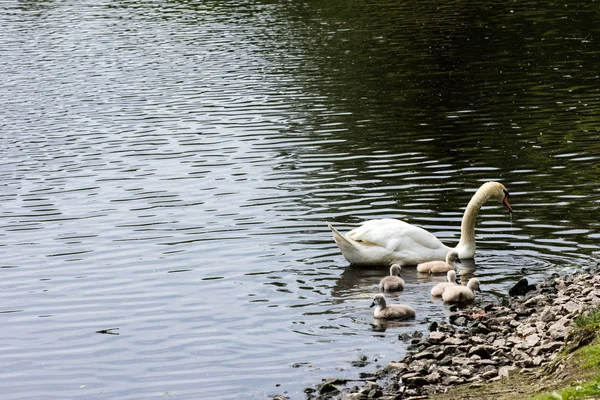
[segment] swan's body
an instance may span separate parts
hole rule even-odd
[[[391,319],[400,320],[407,319],[415,317],[415,311],[412,307],[405,305],[387,305],[385,298],[382,294],[376,294],[373,299],[371,307],[375,306],[374,313],[374,318],[383,319]]]
[[[479,282],[477,278],[471,278],[467,284],[467,286],[457,285],[446,287],[442,295],[442,298],[445,303],[469,303],[473,301],[475,296],[475,291],[480,291],[480,286]]]
[[[400,276],[401,268],[398,264],[393,264],[390,269],[390,276],[387,276],[381,279],[379,286],[380,290],[385,292],[389,292],[400,291],[404,290],[405,282]]]
[[[351,264],[367,266],[398,264],[402,266],[411,265],[437,260],[445,260],[447,253],[452,249],[444,244],[432,234],[421,228],[396,219],[377,219],[364,222],[361,226],[350,231],[344,236],[332,226],[328,224],[333,233],[333,238],[344,256]],[[475,221],[481,207],[490,199],[500,201],[505,205],[509,212],[513,212],[508,200],[509,195],[507,189],[499,182],[487,182],[480,187],[470,200],[464,213],[461,225],[461,236],[458,245],[453,249],[457,251],[460,259],[469,259],[474,257],[476,247],[475,242]]]
[[[417,272],[424,273],[434,274],[441,273],[446,273],[451,270],[456,270],[457,266],[460,265],[460,260],[458,254],[455,250],[452,250],[447,253],[445,261],[431,261],[423,263],[417,265]]]
[[[451,270],[447,272],[447,282],[443,282],[439,283],[432,288],[431,291],[431,295],[435,297],[440,297],[448,286],[457,286],[456,279],[456,272],[453,270]]]

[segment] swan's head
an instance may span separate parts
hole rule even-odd
[[[472,278],[468,281],[467,286],[472,292],[478,291],[479,292],[481,292],[479,279],[475,278]]]
[[[373,300],[370,306],[371,307],[377,306],[378,307],[385,308],[386,306],[386,302],[385,297],[381,294],[376,294],[373,298]]]
[[[456,283],[456,272],[453,270],[451,270],[447,272],[447,281],[451,283]]]
[[[452,250],[450,251],[449,251],[446,257],[446,263],[452,265],[456,264],[461,262],[459,258],[458,252]]]
[[[496,200],[502,202],[509,212],[512,213],[513,211],[511,206],[508,200],[510,195],[508,191],[504,185],[498,182],[488,182],[481,186],[480,190],[486,194],[488,199]]]
[[[401,268],[399,264],[393,264],[390,268],[390,275],[395,276],[400,276],[401,272]]]

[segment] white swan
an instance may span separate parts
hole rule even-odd
[[[412,307],[405,305],[387,305],[385,298],[382,294],[376,294],[373,299],[372,303],[370,307],[375,307],[374,312],[374,318],[383,319],[393,319],[400,320],[407,319],[415,317],[415,311]]]
[[[451,249],[426,230],[395,219],[377,219],[364,222],[361,226],[350,231],[344,236],[330,224],[328,225],[332,232],[335,241],[344,256],[351,264],[367,266],[398,264],[402,266],[407,265],[416,265],[424,262],[436,260],[444,260]],[[454,248],[458,253],[460,259],[469,259],[474,257],[475,251],[475,221],[481,207],[489,200],[501,201],[511,214],[512,209],[508,201],[509,194],[504,185],[497,182],[487,182],[478,189],[469,202],[463,216],[461,227],[461,236],[458,245]]]
[[[400,291],[404,290],[405,282],[400,276],[401,268],[398,264],[393,264],[390,268],[390,276],[387,276],[381,279],[379,286],[380,290],[385,292],[389,292]]]
[[[460,260],[458,254],[454,249],[448,252],[445,261],[432,261],[421,263],[417,265],[417,272],[424,273],[434,274],[439,273],[446,273],[451,270],[455,270],[460,264]]]
[[[480,291],[480,284],[478,278],[471,278],[468,282],[466,286],[459,285],[455,285],[451,286],[445,288],[442,294],[442,298],[445,303],[468,303],[473,301],[475,296],[475,291]]]
[[[451,286],[458,285],[456,282],[456,272],[453,270],[451,270],[447,272],[447,282],[443,282],[439,283],[432,288],[431,291],[431,295],[435,297],[440,297],[443,293],[447,287]]]

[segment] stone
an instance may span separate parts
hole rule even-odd
[[[439,372],[445,375],[457,376],[458,374],[457,372],[449,368],[442,366],[438,368],[438,370]]]
[[[552,310],[552,308],[547,308],[541,313],[540,318],[540,320],[547,323],[548,322],[555,321],[556,319],[556,315]]]
[[[562,306],[565,311],[570,314],[579,313],[581,313],[583,307],[579,304],[573,301],[569,301],[569,302],[563,304]]]
[[[401,375],[401,379],[404,381],[408,379],[420,376],[421,375],[417,372],[411,372]]]
[[[479,345],[469,348],[471,349],[467,352],[469,356],[476,355],[483,359],[490,359],[492,354],[495,350],[496,349],[492,346],[488,345]]]
[[[429,369],[432,364],[432,360],[428,359],[420,359],[418,360],[414,360],[409,366],[409,370],[418,373],[422,375],[427,373]]]
[[[451,321],[451,322],[459,326],[466,326],[468,322],[468,321],[465,316],[460,316]]]
[[[385,370],[387,372],[399,372],[406,371],[408,368],[408,364],[407,364],[403,362],[398,362],[400,363],[390,363],[386,365]]]
[[[571,297],[570,296],[566,296],[562,295],[554,299],[553,304],[558,305],[564,304],[570,301],[571,299]]]
[[[534,307],[548,303],[547,302],[547,296],[541,295],[537,295],[527,300],[523,303],[524,306],[529,307]]]
[[[334,379],[327,381],[320,386],[319,391],[320,394],[326,394],[339,393],[339,389],[334,385],[340,384],[340,383],[337,379]]]
[[[523,341],[524,340],[519,337],[514,335],[510,335],[512,336],[507,337],[506,342],[507,340],[507,344],[511,344],[514,345],[522,343]]]
[[[498,375],[498,370],[496,370],[495,368],[484,372],[480,375],[483,379],[488,380]]]
[[[537,332],[537,329],[533,326],[523,324],[516,328],[516,333],[523,337],[531,335]]]
[[[470,339],[471,344],[478,345],[479,345],[487,343],[489,341],[484,338],[477,336],[472,336]]]
[[[556,341],[552,342],[546,343],[540,346],[540,351],[546,353],[553,353],[557,351],[563,347],[563,343],[561,342]]]
[[[429,340],[434,343],[437,343],[442,341],[445,339],[446,335],[444,332],[434,331],[435,332],[431,332],[429,336]]]
[[[439,372],[435,371],[433,371],[433,372],[425,376],[425,380],[431,384],[433,384],[437,383],[441,380],[441,376]]]
[[[554,339],[564,339],[568,334],[570,327],[570,322],[568,318],[563,317],[557,321],[548,328],[548,335]]]
[[[471,358],[457,356],[452,358],[452,364],[457,366],[461,366],[470,365],[474,363],[474,360],[470,359]]]
[[[464,345],[465,343],[465,341],[459,338],[453,337],[447,337],[447,338],[443,340],[442,344],[451,345]]]
[[[472,329],[472,333],[479,334],[487,334],[490,332],[490,328],[489,328],[484,324],[481,322],[479,322],[470,329]]]
[[[431,352],[426,350],[413,355],[413,359],[417,360],[422,359],[434,359],[434,354]]]
[[[444,346],[442,351],[444,356],[452,355],[456,354],[459,347],[458,345],[448,345]]]
[[[402,381],[404,382],[406,386],[415,387],[417,387],[425,385],[428,383],[426,379],[422,376],[420,375],[416,375],[418,376],[412,376],[406,379],[403,377]]]
[[[508,377],[512,371],[514,371],[518,370],[518,368],[514,366],[503,366],[498,369],[498,375],[501,377]]]
[[[535,356],[537,357],[533,357],[532,362],[533,362],[533,366],[537,367],[541,365],[542,365],[543,361],[544,363],[545,358],[541,356]]]
[[[525,341],[529,347],[533,347],[537,345],[540,341],[540,337],[536,334],[532,334],[528,336],[527,336],[525,340]]]

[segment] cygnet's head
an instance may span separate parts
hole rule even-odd
[[[456,263],[460,263],[460,259],[458,254],[456,251],[452,250],[450,251],[449,251],[446,257],[446,263],[452,265]]]
[[[381,294],[376,294],[373,298],[373,300],[370,306],[371,308],[375,306],[377,306],[383,308],[386,306],[386,302],[385,297]]]
[[[456,281],[456,272],[453,270],[451,270],[447,272],[447,281],[451,283],[455,283]]]
[[[401,272],[401,268],[399,264],[392,264],[390,268],[390,275],[395,276],[400,276]]]
[[[472,278],[468,281],[467,286],[470,290],[474,292],[476,291],[481,292],[479,280],[476,278]]]

